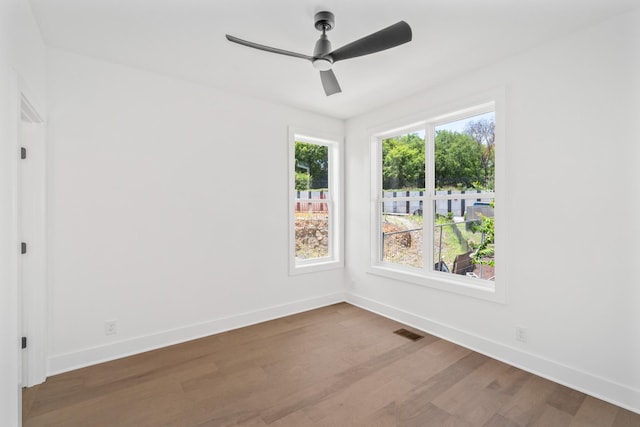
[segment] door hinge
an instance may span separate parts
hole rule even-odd
[[[25,147],[21,147],[21,151],[20,149],[21,155],[21,159],[26,159],[27,157],[27,151]]]
[[[27,243],[23,242],[21,242],[21,254],[26,254],[27,252]]]
[[[25,336],[21,337],[21,349],[26,349],[27,347],[27,337],[23,337]]]

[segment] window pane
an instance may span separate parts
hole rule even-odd
[[[299,259],[309,259],[329,257],[329,212],[327,203],[300,201],[296,201],[295,224],[295,256]]]
[[[396,190],[415,191],[424,190],[425,186],[425,148],[424,131],[419,131],[382,140],[382,190]]]
[[[434,162],[435,176],[435,190],[495,190],[495,113],[491,112],[440,125],[435,128]]]
[[[295,191],[314,190],[327,190],[329,187],[329,158],[327,146],[309,143],[299,142],[295,142]]]
[[[306,260],[330,257],[329,204],[323,200],[329,199],[329,147],[325,145],[295,141],[295,148],[295,225],[295,257],[299,260]]]
[[[421,215],[399,215],[383,213],[381,221],[381,237],[382,245],[381,261],[421,268],[423,265],[423,238],[422,240],[423,223]]]
[[[468,204],[466,208],[464,217],[456,216],[451,211],[445,215],[436,212],[434,219],[434,234],[433,238],[434,250],[434,270],[454,274],[459,274],[482,279],[495,280],[494,255],[494,228],[493,199],[490,203],[474,202],[467,199]],[[440,201],[435,201],[435,210],[437,206]]]

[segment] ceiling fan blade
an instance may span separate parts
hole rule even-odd
[[[405,21],[401,21],[386,28],[350,43],[332,52],[328,55],[333,59],[333,62],[365,55],[385,50],[411,41],[412,37],[412,31],[410,26]]]
[[[271,47],[248,41],[232,36],[227,34],[226,37],[229,41],[257,49],[273,53],[305,59],[311,61],[313,61],[314,58],[310,56],[277,48]]]
[[[320,74],[323,87],[326,94],[328,96],[341,92],[341,89],[334,73],[331,69],[326,71],[320,71]]]

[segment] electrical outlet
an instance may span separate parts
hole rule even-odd
[[[527,341],[527,329],[521,326],[516,326],[515,333],[515,340],[524,343],[528,342]]]
[[[105,321],[105,335],[113,335],[117,333],[117,322],[116,320],[112,320],[110,321]]]

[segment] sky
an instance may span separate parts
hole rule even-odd
[[[469,122],[474,121],[486,120],[495,121],[495,112],[490,112],[483,114],[474,116],[451,122],[438,125],[435,129],[436,131],[445,130],[462,133]],[[425,130],[421,130],[414,133],[423,138],[425,137]]]
[[[444,130],[448,130],[454,132],[458,132],[462,133],[469,122],[474,121],[486,120],[495,121],[495,112],[491,112],[479,115],[448,123],[443,124],[436,127],[436,131]]]

